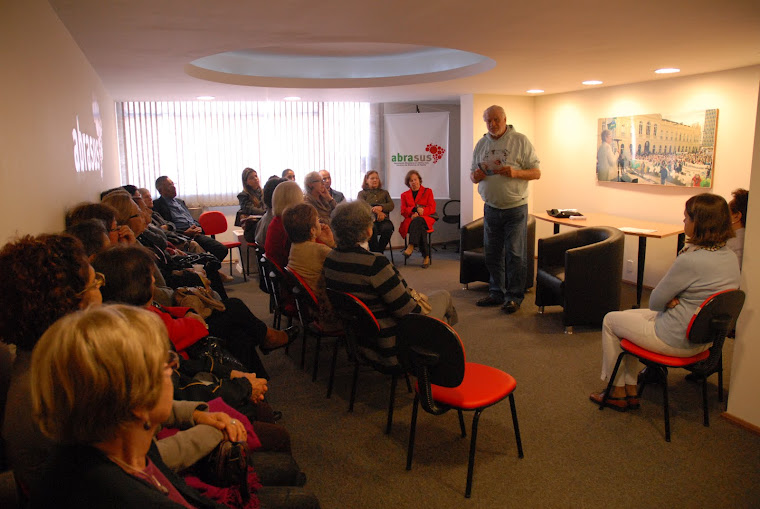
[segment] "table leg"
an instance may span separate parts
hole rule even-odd
[[[636,309],[640,308],[643,285],[644,269],[645,265],[646,243],[646,237],[640,235],[639,238],[637,268],[637,283],[636,292],[637,296],[636,303],[632,308]]]
[[[560,225],[558,223],[554,223],[553,227],[554,234],[558,234],[560,231]]]

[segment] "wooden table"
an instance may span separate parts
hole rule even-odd
[[[638,237],[637,284],[636,283],[637,296],[635,308],[640,308],[643,283],[647,238],[662,238],[677,235],[677,253],[682,249],[685,239],[683,224],[675,224],[661,223],[599,213],[584,213],[585,220],[552,217],[545,212],[531,213],[536,219],[554,223],[554,234],[559,233],[560,225],[578,228],[590,226],[608,226],[618,228],[626,234]]]

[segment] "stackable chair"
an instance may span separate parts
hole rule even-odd
[[[460,222],[461,217],[460,210],[460,200],[452,199],[444,203],[442,213],[443,214],[442,221],[448,224],[456,224],[458,229]],[[456,213],[449,213],[448,210],[451,205],[455,205]],[[460,247],[459,244],[459,239],[453,241],[457,243],[456,252],[459,252]],[[446,244],[451,241],[446,241],[448,242],[443,243],[443,248],[446,249]]]
[[[292,293],[292,285],[288,280],[290,276],[275,262],[270,259],[264,254],[261,259],[261,263],[265,272],[274,310],[273,325],[274,329],[281,329],[281,322],[283,316],[287,317],[287,328],[292,325],[293,318],[298,316],[295,302],[295,298]],[[302,369],[305,361],[302,357]]]
[[[360,366],[368,366],[385,375],[391,376],[391,386],[385,433],[389,435],[391,431],[397,382],[400,375],[405,376],[409,393],[412,389],[409,378],[404,367],[399,364],[392,366],[386,366],[373,361],[364,356],[360,347],[373,348],[377,343],[380,327],[372,311],[359,299],[354,295],[327,288],[328,296],[334,308],[340,310],[340,315],[344,325],[347,351],[350,359],[354,364],[354,368],[349,407],[349,412],[353,411],[357,388]],[[331,391],[327,391],[330,398]]]
[[[223,233],[227,231],[228,227],[226,218],[222,212],[216,211],[208,211],[202,213],[198,220],[204,233],[215,239],[215,235]],[[240,261],[242,266],[243,262],[242,243],[238,241],[233,242],[221,242],[229,251],[237,247],[240,254]],[[233,270],[232,257],[230,253],[229,257],[230,261],[230,275],[233,276]],[[244,281],[248,281],[245,266],[243,271]]]
[[[625,338],[620,341],[623,352],[619,355],[613,370],[603,399],[600,405],[600,411],[605,407],[607,394],[611,394],[612,385],[624,355],[632,355],[638,358],[647,368],[660,373],[658,382],[662,384],[665,431],[665,440],[670,443],[670,428],[667,377],[667,368],[679,367],[691,371],[702,384],[703,425],[709,427],[709,415],[707,401],[707,377],[717,371],[719,375],[719,401],[723,401],[722,350],[727,333],[733,329],[744,304],[745,294],[742,290],[728,290],[711,295],[702,303],[693,316],[687,329],[686,335],[690,343],[697,344],[713,343],[709,349],[690,357],[674,357],[653,352],[640,347]],[[647,381],[643,380],[638,392],[639,398],[643,393]]]
[[[509,397],[510,405],[519,458],[523,458],[523,453],[514,398],[516,382],[512,376],[496,368],[466,361],[464,348],[458,335],[447,323],[428,316],[411,314],[401,320],[397,346],[399,361],[417,378],[415,398],[410,429],[407,462],[407,470],[411,470],[418,411],[420,404],[425,411],[434,415],[440,415],[452,409],[457,410],[462,437],[466,436],[463,411],[474,411],[465,497],[469,499],[471,492],[479,417],[483,410]]]
[[[266,261],[264,258],[264,248],[256,242],[249,244],[249,254],[251,249],[253,249],[255,255],[257,268],[259,276],[259,286],[261,290],[269,295],[269,310],[270,314],[274,313],[274,296],[271,288],[272,284],[269,277],[268,272],[265,268]]]
[[[316,295],[305,280],[293,269],[286,267],[285,271],[289,276],[288,283],[295,298],[299,318],[304,329],[304,336],[302,344],[302,368],[305,364],[306,338],[309,334],[316,338],[316,342],[313,366],[312,381],[316,381],[318,369],[322,337],[334,337],[335,341],[331,365],[330,379],[328,385],[328,398],[331,394],[336,361],[340,340],[344,335],[343,330],[339,329],[328,330],[319,321],[319,301]]]

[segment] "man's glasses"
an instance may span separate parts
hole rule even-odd
[[[99,272],[95,272],[95,276],[93,282],[85,287],[84,289],[76,294],[78,296],[82,296],[87,292],[91,290],[98,289],[105,285],[106,282],[104,274]]]

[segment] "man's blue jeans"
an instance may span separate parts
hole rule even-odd
[[[489,291],[494,298],[521,303],[524,297],[527,274],[526,244],[527,240],[527,204],[509,209],[497,209],[485,204],[484,209],[484,249],[486,264],[490,274]]]

